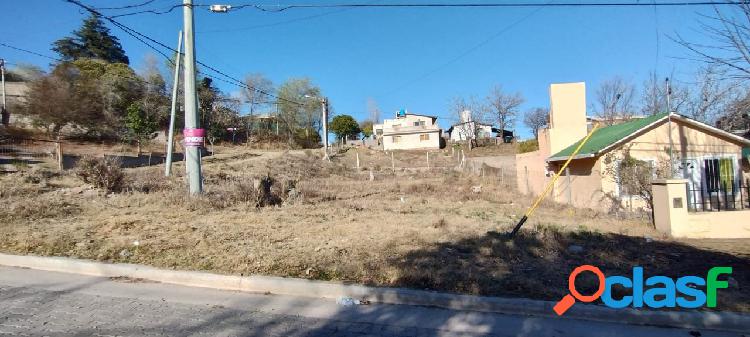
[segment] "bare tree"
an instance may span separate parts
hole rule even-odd
[[[245,85],[249,88],[245,88],[242,92],[242,94],[249,106],[250,123],[247,129],[247,138],[249,139],[252,132],[252,120],[255,113],[259,107],[268,107],[271,103],[268,94],[272,94],[274,90],[273,82],[264,75],[260,73],[246,74],[245,81]]]
[[[699,23],[699,30],[705,33],[708,43],[690,42],[678,34],[672,39],[691,51],[701,60],[709,65],[726,71],[729,76],[741,79],[750,79],[750,3],[743,1],[734,1],[735,5],[730,9],[721,9],[714,5],[714,15],[705,15]]]
[[[727,111],[727,106],[738,97],[738,82],[726,80],[723,71],[708,67],[704,67],[697,72],[694,81],[684,82],[672,79],[670,82],[669,103],[671,111],[681,114],[702,122],[712,124]],[[657,75],[652,74],[649,80],[645,81],[642,96],[642,112],[649,115],[667,112],[667,85],[665,80],[658,80]]]
[[[448,107],[449,111],[457,122],[453,127],[453,131],[463,135],[469,142],[469,150],[477,146],[481,131],[483,125],[489,125],[491,121],[488,110],[484,107],[473,97],[467,98],[456,96],[449,100]]]
[[[512,94],[508,93],[505,93],[500,85],[496,85],[490,92],[486,99],[486,105],[483,107],[488,114],[497,122],[499,129],[503,130],[514,129],[520,106],[525,100],[521,94],[517,92]]]
[[[613,124],[618,120],[626,120],[633,116],[634,108],[633,104],[634,92],[634,85],[620,77],[617,76],[602,82],[596,92],[596,108],[598,117],[602,119],[605,124],[609,125]]]
[[[523,123],[530,128],[535,138],[538,138],[538,130],[548,125],[549,121],[549,109],[540,107],[538,107],[533,109],[526,112],[523,119]]]
[[[369,120],[376,124],[381,122],[380,121],[380,117],[381,111],[377,104],[377,102],[372,98],[368,98],[367,101],[367,108],[369,115]]]
[[[661,77],[654,72],[652,72],[647,80],[643,84],[643,89],[641,97],[641,112],[645,115],[652,115],[667,112],[667,88],[666,77]],[[679,84],[679,82],[672,80],[670,84],[671,91],[670,96],[670,109],[673,111],[682,111],[688,102],[689,96],[688,88]],[[669,77],[674,79],[674,76]]]

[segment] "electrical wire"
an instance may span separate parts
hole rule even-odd
[[[570,2],[550,3],[528,2],[484,3],[403,3],[383,4],[361,3],[315,4],[277,5],[245,4],[231,5],[231,11],[250,8],[265,12],[281,12],[294,9],[337,8],[496,8],[519,7],[618,7],[663,6],[716,6],[746,4],[750,2],[746,1],[724,1],[695,1],[643,2],[629,2],[625,1],[607,2]],[[113,18],[143,14],[154,14],[159,15],[169,13],[178,8],[186,6],[183,4],[179,4],[163,9],[151,9],[109,16]],[[210,8],[211,5],[201,4],[195,4],[191,6]]]
[[[119,7],[97,7],[94,9],[99,10],[120,10],[141,7],[148,5],[156,1],[157,0],[149,0],[139,4],[123,6]]]
[[[178,53],[178,51],[171,47],[131,28],[109,17],[103,15],[95,9],[84,4],[76,0],[62,0],[71,3],[95,15],[100,16],[125,32],[161,55],[171,62],[171,58],[162,51],[150,44],[144,41],[144,39],[153,43],[174,53]],[[290,103],[302,106],[304,104],[274,95],[263,90],[250,86],[235,78],[205,63],[196,60],[196,63],[228,79],[223,81],[239,87],[248,89],[270,97]]]
[[[61,61],[59,59],[28,50],[13,46],[0,42],[0,46],[2,46],[19,51],[24,52],[41,57],[57,61]]]
[[[38,56],[52,60],[62,63],[66,62],[66,61],[58,58],[46,55],[36,52],[17,47],[0,42],[0,46],[2,46],[19,51]],[[131,80],[140,81],[147,84],[154,85],[158,84],[151,82],[143,78],[138,77],[126,76],[118,74],[109,74],[123,79]],[[13,64],[15,63],[6,62],[6,64]],[[15,65],[19,65],[16,62]]]
[[[505,33],[528,19],[544,9],[544,7],[538,7],[532,11],[517,20],[512,22],[504,27],[499,31],[493,34],[487,38],[467,49],[462,53],[444,63],[409,81],[383,94],[385,96],[392,94],[398,91],[424,79],[467,56]]]

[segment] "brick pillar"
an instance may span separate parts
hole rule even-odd
[[[654,221],[656,229],[671,236],[674,234],[672,229],[687,225],[688,209],[688,203],[686,188],[687,184],[687,180],[683,179],[657,179],[652,184]]]

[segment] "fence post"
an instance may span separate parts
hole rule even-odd
[[[426,152],[426,157],[427,167],[428,171],[430,167],[429,158],[429,152]]]
[[[567,185],[568,205],[572,205],[572,189],[570,172],[570,168],[568,167],[567,166],[565,171],[566,175]]]
[[[360,168],[360,159],[359,154],[360,153],[356,152],[356,167],[358,171]]]
[[[59,140],[55,143],[56,145],[56,153],[58,168],[61,171],[65,170],[64,169],[64,165],[62,144]]]
[[[395,174],[395,167],[394,154],[395,153],[391,152],[391,160],[392,166],[392,170]]]
[[[524,166],[525,172],[526,189],[526,193],[528,194],[532,193],[530,191],[529,180],[528,167],[526,166]]]

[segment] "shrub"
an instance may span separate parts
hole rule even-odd
[[[539,145],[537,140],[536,139],[533,139],[524,141],[518,143],[518,153],[524,153],[536,151],[539,149]]]
[[[120,160],[110,157],[99,158],[88,156],[80,159],[77,164],[75,174],[85,182],[93,185],[96,187],[104,189],[109,192],[118,191],[122,188],[125,176],[122,170]]]

